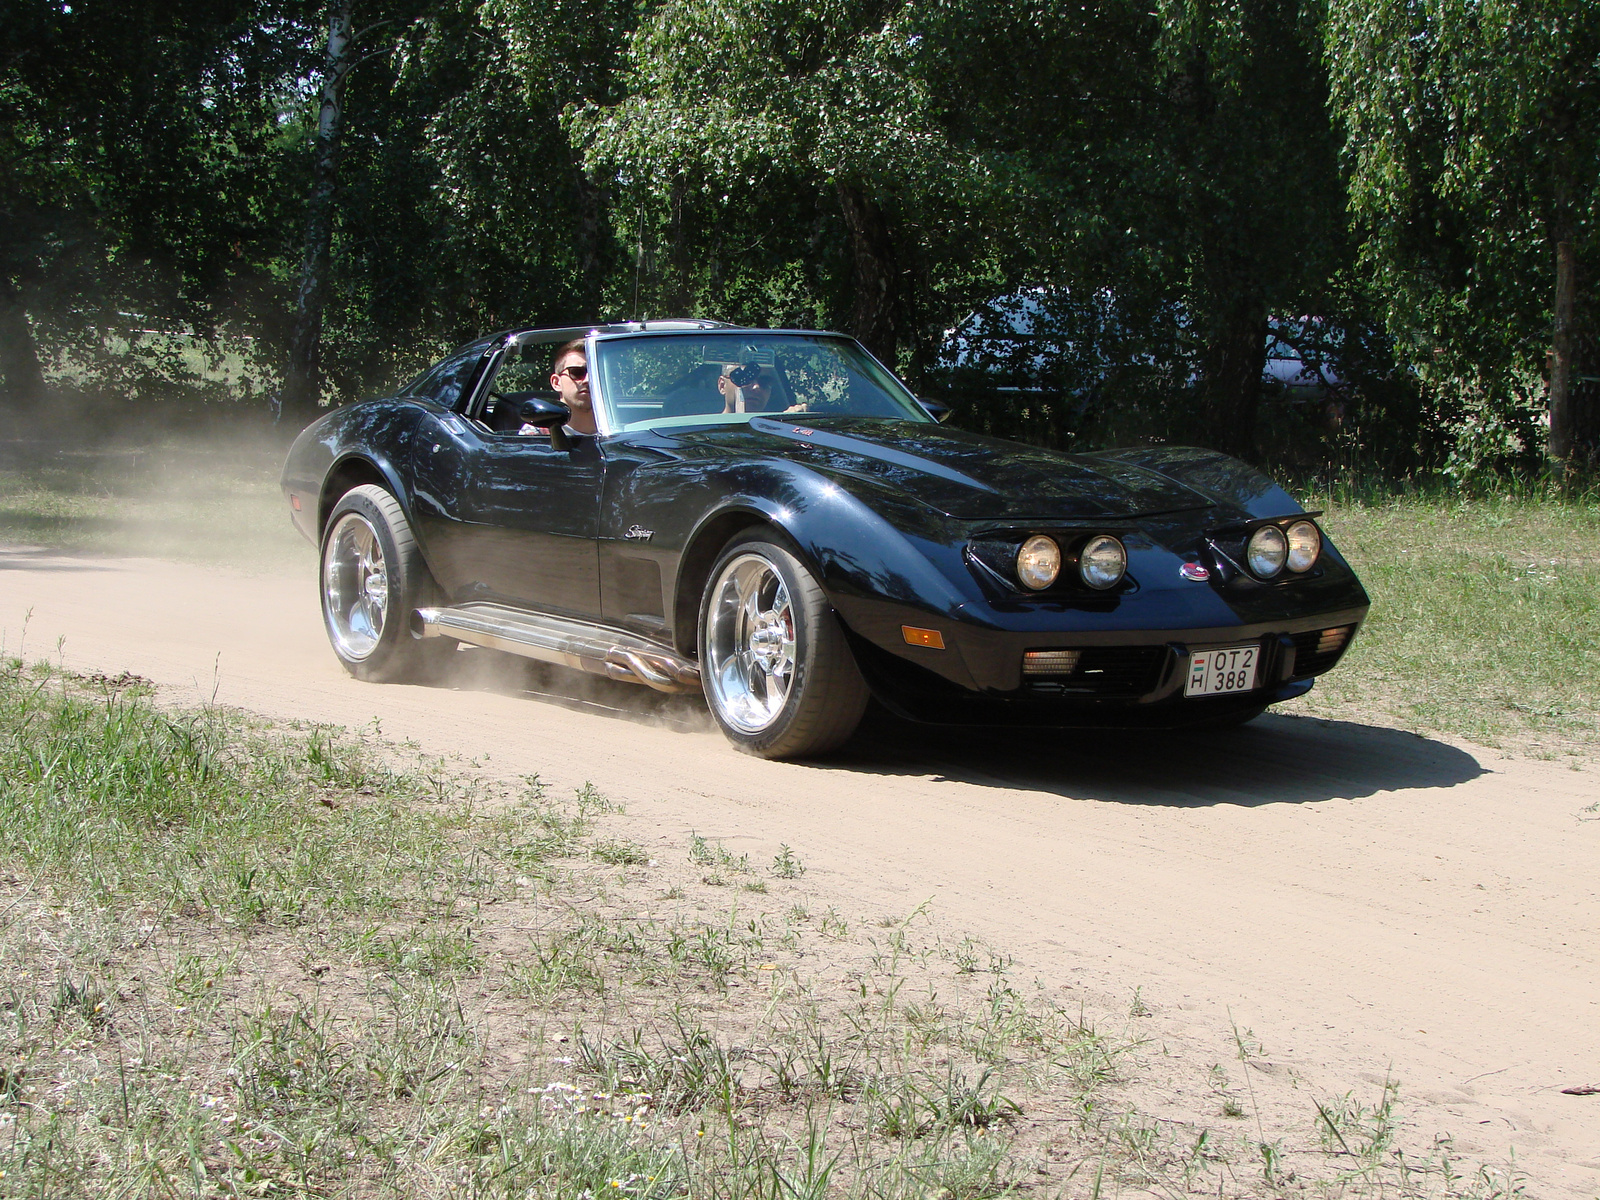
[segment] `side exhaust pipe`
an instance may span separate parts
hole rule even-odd
[[[700,672],[696,663],[636,635],[585,622],[485,603],[417,609],[413,629],[420,637],[449,637],[458,641],[584,671],[620,681],[640,684],[665,693],[680,693],[700,690]]]

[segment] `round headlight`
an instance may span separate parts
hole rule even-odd
[[[1085,584],[1094,589],[1102,590],[1115,586],[1124,576],[1127,563],[1126,549],[1118,538],[1107,535],[1098,535],[1087,541],[1080,555],[1079,564],[1080,576]]]
[[[1299,573],[1309,570],[1315,563],[1320,553],[1320,534],[1316,526],[1308,521],[1301,521],[1290,525],[1287,531],[1287,541],[1288,545],[1287,564],[1289,570]]]
[[[1270,578],[1278,574],[1284,566],[1288,551],[1288,544],[1283,531],[1274,525],[1267,525],[1256,530],[1249,540],[1247,554],[1249,568],[1257,577]]]
[[[1060,549],[1053,539],[1042,535],[1032,537],[1023,543],[1018,553],[1016,563],[1018,577],[1029,589],[1042,590],[1054,583],[1060,571],[1061,559]]]

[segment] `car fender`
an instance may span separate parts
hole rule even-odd
[[[883,492],[882,507],[892,510],[906,501],[899,494],[864,481],[853,481],[848,488],[812,469],[789,463],[741,464],[739,485],[702,512],[685,539],[674,583],[674,634],[680,649],[694,645],[701,599],[714,560],[728,540],[743,528],[763,523],[779,531],[821,586],[837,611],[879,603],[952,615],[972,597],[970,577],[962,563],[959,548],[907,532],[856,493],[863,488]]]
[[[318,529],[324,528],[329,514],[339,498],[351,489],[364,483],[376,483],[388,490],[398,501],[408,521],[415,525],[410,489],[387,455],[371,450],[349,451],[335,461],[327,474],[319,501]]]
[[[413,406],[382,401],[370,401],[335,410],[309,425],[295,440],[286,459],[281,485],[293,504],[297,498],[301,506],[295,517],[296,526],[316,544],[337,499],[354,486],[375,482],[393,494],[408,518],[414,522],[411,490],[404,471],[396,464],[404,461],[420,411]]]

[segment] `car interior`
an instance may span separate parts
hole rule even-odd
[[[725,398],[716,386],[726,364],[720,360],[701,362],[679,380],[663,390],[658,407],[647,402],[628,399],[617,405],[620,422],[625,423],[657,417],[671,417],[716,414],[725,411]],[[785,376],[775,362],[749,364],[751,369],[764,370],[766,377],[772,381],[771,395],[762,411],[781,412],[794,403]]]
[[[543,344],[531,344],[507,352],[489,383],[489,387],[478,399],[482,410],[478,418],[494,432],[516,434],[521,432],[523,422],[518,410],[522,401],[532,396],[559,401],[560,395],[549,386],[551,347]],[[548,430],[540,429],[530,432],[527,436],[549,437]]]

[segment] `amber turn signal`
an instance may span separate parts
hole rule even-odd
[[[942,635],[938,630],[906,626],[902,625],[902,632],[905,642],[910,645],[943,650],[945,647]]]

